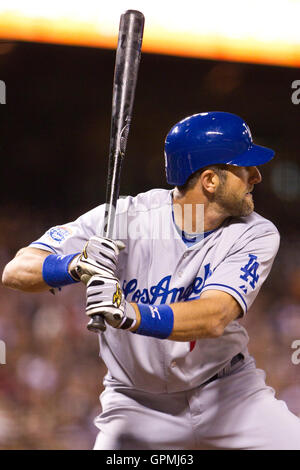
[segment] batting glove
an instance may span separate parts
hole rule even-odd
[[[72,266],[70,273],[75,279],[79,279],[86,284],[93,275],[97,274],[107,276],[114,277],[117,265],[118,256],[121,250],[125,248],[124,242],[118,241],[114,241],[110,239],[101,237],[92,236],[86,244],[82,252]]]
[[[126,329],[133,328],[136,323],[136,314],[133,306],[128,302],[125,299],[118,279],[108,276],[96,275],[95,275],[90,278],[87,284],[87,295],[86,314],[90,316],[96,314],[102,315],[106,322],[114,328]]]

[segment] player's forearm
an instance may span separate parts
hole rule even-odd
[[[174,316],[174,324],[172,332],[168,339],[175,341],[191,341],[204,338],[215,338],[221,336],[223,333],[227,322],[228,316],[221,306],[214,303],[209,299],[199,299],[199,300],[187,302],[182,302],[171,304]]]
[[[43,279],[42,272],[44,260],[50,253],[47,251],[40,250],[35,248],[26,247],[19,251],[15,257],[6,266],[2,275],[2,283],[7,287],[20,290],[27,292],[39,292],[49,290],[50,288]]]
[[[224,330],[224,320],[222,323],[222,315],[217,314],[216,310],[209,300],[204,299],[196,302],[178,303],[169,304],[173,312],[173,327],[172,332],[168,338],[169,340],[178,341],[191,341],[202,338],[211,338],[220,336]],[[137,316],[137,322],[132,331],[136,331],[139,327],[141,322],[141,317],[137,304],[131,304],[134,306]]]
[[[223,292],[210,291],[203,294],[202,298],[193,301],[174,303],[169,305],[167,310],[162,306],[150,306],[150,317],[159,319],[156,323],[156,328],[168,331],[168,326],[166,322],[167,315],[170,331],[168,334],[162,337],[175,341],[190,341],[207,338],[216,338],[222,335],[226,326],[240,315],[241,308],[235,299],[229,295]],[[132,331],[141,331],[140,327],[148,328],[151,323],[145,316],[145,312],[141,306],[136,304],[132,304],[135,309],[137,321]],[[138,310],[142,308],[142,313]]]

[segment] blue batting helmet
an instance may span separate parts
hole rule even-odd
[[[256,166],[267,162],[272,159],[274,155],[274,151],[268,148],[253,144],[251,133],[247,124],[238,116],[230,113],[222,112],[206,112],[187,117],[172,127],[165,140],[165,162],[167,178],[168,183],[174,185],[183,185],[187,180],[191,174],[206,166],[217,164],[225,164],[239,166]]]

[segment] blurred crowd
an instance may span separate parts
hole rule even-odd
[[[75,286],[67,286],[53,296],[50,292],[35,294],[22,293],[0,286],[0,339],[6,343],[6,365],[0,364],[0,449],[91,449],[98,431],[92,421],[101,410],[98,397],[102,389],[102,379],[106,370],[99,356],[98,336],[86,330],[87,319],[85,313],[85,290],[83,285],[79,284]],[[5,265],[14,255],[17,250],[34,240],[44,230],[34,223],[34,215],[20,209],[17,220],[12,216],[0,216],[1,235],[0,262],[1,274]]]
[[[0,338],[6,343],[6,365],[0,365],[0,449],[88,449],[92,447],[96,434],[96,429],[93,424],[93,419],[100,411],[98,396],[101,390],[101,381],[106,369],[98,356],[98,343],[97,336],[87,331],[84,310],[84,290],[79,285],[72,289],[67,287],[54,296],[49,293],[35,294],[25,294],[1,288]]]
[[[98,340],[96,335],[87,331],[84,311],[85,301],[85,290],[82,285],[64,287],[56,296],[50,293],[28,294],[0,287],[1,304],[0,315],[0,339],[6,342],[6,364],[0,365],[0,449],[91,449],[98,431],[92,421],[100,411],[98,396],[102,389],[102,380],[106,369],[99,356]],[[276,396],[286,401],[290,409],[300,417],[300,365],[292,362],[292,343],[300,338],[300,243],[292,235],[282,240],[281,247],[270,276],[246,317],[241,321],[248,331],[250,338],[249,348],[256,360],[257,366],[267,371],[267,384],[276,389]],[[22,224],[12,218],[0,220],[1,234],[0,264],[1,272],[4,266],[22,245],[20,239],[31,241],[36,237],[32,232],[39,231],[38,223]]]

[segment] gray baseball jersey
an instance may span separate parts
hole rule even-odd
[[[247,313],[269,273],[279,246],[279,235],[275,226],[269,221],[254,212],[249,217],[229,218],[217,229],[203,235],[193,244],[185,243],[175,225],[173,216],[172,191],[156,189],[135,196],[119,199],[117,207],[115,237],[123,241],[127,247],[119,256],[118,274],[126,299],[133,302],[151,304],[168,304],[180,301],[188,301],[199,298],[206,290],[221,290],[233,296],[241,306],[242,314]],[[106,332],[99,335],[101,355],[108,369],[106,383],[120,383],[124,386],[155,393],[178,392],[193,389],[223,369],[236,354],[247,350],[248,334],[238,321],[233,321],[227,326],[223,335],[213,339],[202,339],[192,343],[171,341],[142,336],[107,326]],[[30,245],[63,255],[81,251],[86,241],[93,235],[101,235],[104,221],[104,204],[83,215],[73,222],[50,229],[38,240]]]

